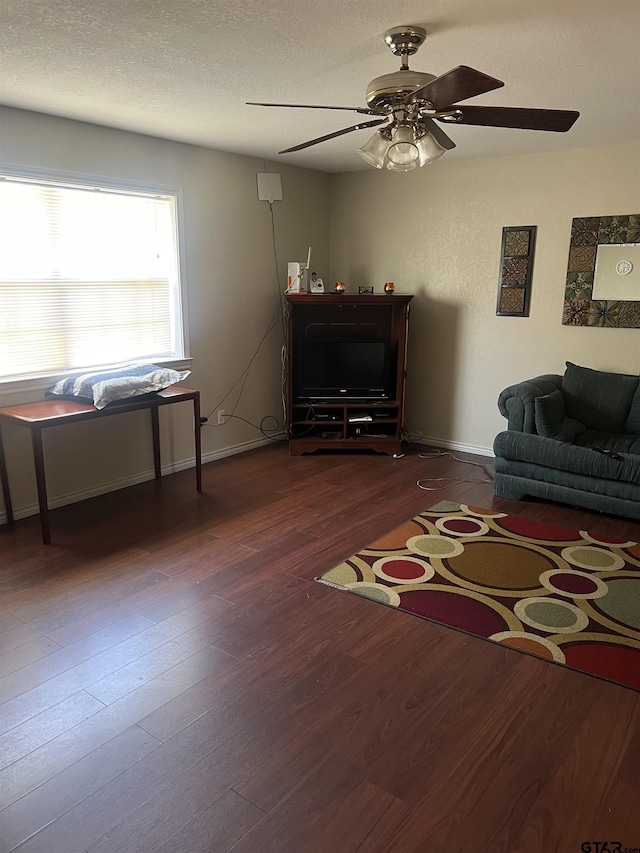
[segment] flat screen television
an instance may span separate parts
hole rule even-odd
[[[390,346],[387,339],[376,337],[305,337],[301,341],[295,362],[297,366],[296,386],[298,399],[312,401],[372,401],[389,399],[391,386]]]

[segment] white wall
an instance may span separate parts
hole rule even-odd
[[[183,195],[186,276],[192,374],[183,384],[200,390],[204,415],[215,408],[246,367],[277,308],[280,293],[286,285],[286,261],[306,258],[308,245],[313,247],[314,267],[322,277],[328,273],[329,243],[329,177],[325,174],[107,128],[4,107],[0,114],[0,161],[10,164],[181,188]],[[153,466],[148,413],[143,412],[46,431],[44,436],[48,486],[52,505],[152,476]],[[278,322],[255,359],[236,413],[257,424],[264,415],[274,415],[282,423],[280,347],[283,341],[282,324]],[[34,510],[36,501],[28,431],[3,428],[14,507],[17,517]],[[193,459],[192,421],[189,403],[161,409],[162,461],[180,468]],[[235,419],[222,428],[203,427],[203,455],[208,458],[264,440],[260,432]],[[257,199],[256,172],[277,171],[282,175],[283,201],[273,203],[280,278],[276,276],[269,203]],[[0,391],[0,407],[42,398],[42,394]],[[228,412],[235,399],[235,393],[223,403]]]
[[[565,359],[598,369],[640,372],[640,334],[637,330],[564,327],[561,322],[571,218],[640,212],[640,149],[637,145],[488,160],[447,161],[446,156],[423,170],[400,175],[370,170],[334,176],[68,120],[7,108],[0,110],[0,160],[8,163],[182,188],[192,373],[185,385],[201,389],[204,414],[215,408],[250,360],[276,308],[288,260],[305,258],[307,245],[313,245],[314,267],[328,285],[342,279],[353,292],[361,284],[373,284],[379,293],[385,280],[394,280],[397,290],[416,294],[412,303],[407,415],[409,429],[441,443],[489,452],[496,433],[505,427],[495,402],[502,387],[545,372],[563,373]],[[45,433],[49,494],[53,505],[150,477],[153,466],[147,413],[135,413]],[[538,225],[530,318],[495,317],[502,226]],[[237,413],[254,422],[271,413],[281,419],[280,368],[281,325],[277,325],[255,360]],[[35,511],[35,491],[28,432],[3,429],[16,515]],[[192,427],[188,404],[161,410],[162,462],[182,468],[193,458]],[[206,459],[248,447],[262,435],[238,420],[222,428],[203,428],[203,451]],[[273,203],[281,281],[276,279],[269,204],[257,201],[256,171],[277,171],[282,175],[284,201]],[[34,395],[1,393],[1,407],[34,400]]]
[[[561,322],[572,217],[640,213],[640,145],[624,146],[485,160],[448,161],[445,156],[424,169],[401,174],[372,170],[333,176],[331,203],[331,281],[343,280],[352,291],[362,284],[373,284],[379,293],[385,281],[395,281],[397,291],[412,292],[407,411],[407,428],[450,445],[489,451],[495,435],[507,425],[495,405],[500,390],[512,383],[544,373],[563,373],[566,360],[596,369],[640,373],[640,330],[562,326]],[[529,318],[496,317],[502,227],[538,225]]]

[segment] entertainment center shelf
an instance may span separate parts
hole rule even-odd
[[[318,450],[370,450],[390,454],[400,453],[404,431],[404,408],[409,307],[413,295],[295,294],[285,295],[286,339],[286,408],[290,455],[297,455]]]

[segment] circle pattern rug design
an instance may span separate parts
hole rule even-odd
[[[385,535],[316,580],[470,634],[640,690],[640,543],[532,521],[473,506],[442,502]]]

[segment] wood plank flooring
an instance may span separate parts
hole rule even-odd
[[[440,499],[458,500],[540,520],[638,540],[640,524],[543,502],[496,500],[483,471],[448,457],[421,459],[424,447],[410,448],[403,459],[335,453],[291,458],[281,443],[203,466],[204,494],[195,493],[191,470],[51,512],[53,545],[41,545],[37,517],[0,529],[0,700],[0,853],[399,853],[580,853],[585,842],[620,841],[621,848],[640,849],[640,693],[330,589],[313,578]],[[420,491],[415,481],[429,477],[466,478],[435,492]],[[491,461],[459,452],[458,457],[483,464]]]

